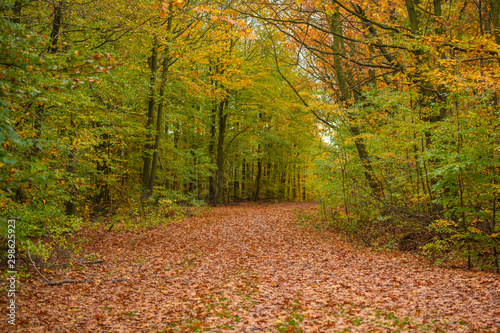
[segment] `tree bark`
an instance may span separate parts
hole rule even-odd
[[[243,159],[242,163],[241,180],[242,178],[241,187],[241,194],[242,198],[246,199],[247,197],[246,193],[247,187],[246,189],[247,168],[247,164],[245,160],[246,159]]]
[[[21,14],[23,5],[22,1],[18,0],[16,0],[13,7],[13,15],[12,22],[15,23],[20,24],[21,18]]]
[[[159,101],[157,115],[156,131],[155,136],[154,153],[153,153],[151,170],[148,182],[148,189],[150,193],[153,193],[154,186],[158,165],[159,154],[160,144],[164,119],[163,118],[164,102],[165,88],[167,80],[168,72],[170,65],[171,65],[170,48],[167,41],[167,43],[164,54],[159,95]],[[170,39],[170,34],[172,31],[172,14],[170,14],[167,21],[167,30],[168,36]],[[170,2],[169,7],[169,13],[172,13],[174,3]]]
[[[239,171],[239,166],[237,166],[234,168],[233,181],[233,195],[235,200],[239,200],[240,196],[239,187],[240,189],[240,185],[239,176],[240,178]],[[239,158],[237,155],[236,160],[240,159]]]
[[[253,200],[256,201],[259,199],[260,189],[260,185],[262,173],[262,159],[260,156],[259,159],[257,161],[257,171],[255,185],[255,191],[253,196]],[[260,152],[260,143],[258,146],[258,152]]]
[[[218,112],[218,133],[217,154],[216,158],[217,170],[217,181],[216,200],[216,204],[222,204],[223,200],[224,186],[224,176],[225,171],[224,166],[224,143],[226,131],[227,118],[227,114],[225,112],[229,102],[229,96],[226,96],[224,100],[219,103]]]
[[[70,177],[74,178],[76,171],[77,166],[76,159],[76,149],[74,146],[75,128],[75,124],[72,116],[70,122],[70,129],[69,133],[71,147],[68,156],[68,162],[66,170]],[[69,194],[70,198],[65,203],[65,207],[66,215],[75,215],[75,205],[73,201],[75,194],[75,189],[73,185],[70,185],[70,189]]]
[[[341,102],[345,103],[347,107],[354,97],[349,88],[348,83],[341,59],[341,54],[345,53],[343,45],[343,39],[339,36],[343,36],[340,17],[340,13],[337,7],[331,18],[331,24],[330,28],[333,33],[333,40],[332,47],[336,77],[341,95]],[[382,189],[380,183],[374,176],[373,169],[366,145],[365,141],[361,136],[361,131],[357,126],[351,125],[349,127],[352,134],[355,138],[355,145],[364,170],[364,174],[370,188],[375,195],[382,195]],[[347,112],[347,116],[350,123],[354,122],[353,117]]]
[[[57,52],[57,46],[59,38],[61,28],[62,24],[62,10],[65,5],[66,1],[62,0],[58,2],[58,3],[54,5],[53,18],[51,36],[51,44],[49,48],[48,52],[53,54]]]
[[[415,7],[414,0],[405,0],[406,7],[410,24],[410,29],[412,33],[412,34],[417,35],[419,30],[419,21],[417,13]]]
[[[152,156],[151,155],[151,151],[153,148],[151,141],[152,141],[152,134],[154,118],[155,104],[155,88],[157,67],[158,57],[158,49],[159,45],[157,37],[155,37],[153,43],[152,53],[150,59],[150,89],[148,99],[148,109],[146,131],[147,129],[146,139],[146,143],[144,148],[143,159],[143,172],[142,176],[143,192],[143,198],[147,199],[151,194],[148,187],[149,183]]]
[[[217,110],[215,105],[214,105],[211,112],[211,118],[210,137],[210,141],[209,145],[208,150],[209,155],[213,163],[215,153],[215,146],[216,126],[216,122]],[[216,204],[216,195],[215,180],[214,173],[210,171],[209,180],[209,200],[212,204]]]
[[[149,178],[148,183],[148,189],[150,193],[153,193],[154,184],[155,182],[158,165],[159,153],[163,124],[164,118],[163,120],[164,98],[165,88],[170,58],[167,56],[168,52],[167,50],[163,63],[161,83],[159,95],[159,102],[156,120],[156,129],[155,138],[154,151],[152,159],[152,164]]]
[[[491,21],[493,25],[494,33],[495,40],[497,44],[500,44],[500,0],[490,0],[490,2],[491,12],[490,10]]]

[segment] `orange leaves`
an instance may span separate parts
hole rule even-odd
[[[161,8],[159,14],[161,18],[163,18],[167,17],[167,13],[169,12],[168,7],[169,6],[165,3],[164,3]]]
[[[208,7],[204,6],[198,6],[194,8],[193,7],[193,11],[199,13],[209,12],[212,10]]]
[[[252,31],[247,25],[245,21],[241,19],[237,19],[238,13],[232,10],[220,10],[205,6],[199,6],[192,8],[193,12],[201,14],[204,13],[209,14],[210,19],[218,23],[226,24],[232,28],[238,31],[239,36],[253,40],[257,37],[252,33]]]
[[[234,25],[238,22],[237,21],[232,19],[228,17],[221,17],[221,20],[223,20],[227,22],[232,25]]]
[[[20,316],[31,320],[20,321],[19,332],[30,332],[34,326],[51,326],[51,330],[80,331],[84,322],[86,331],[136,331],[148,324],[149,331],[185,332],[195,330],[218,330],[222,327],[231,327],[232,331],[324,332],[349,330],[363,332],[376,331],[382,327],[389,331],[435,331],[438,326],[445,331],[480,331],[489,325],[488,331],[496,331],[500,326],[496,301],[500,284],[499,277],[482,273],[464,272],[435,268],[407,254],[374,252],[357,248],[349,241],[332,232],[312,230],[292,225],[298,210],[312,213],[316,205],[309,203],[247,204],[214,208],[202,215],[141,232],[86,232],[86,238],[100,240],[85,243],[83,251],[87,253],[107,253],[104,263],[66,273],[44,272],[50,278],[92,280],[89,284],[64,284],[55,288],[36,282],[22,282],[28,293],[20,300],[23,311]],[[39,312],[38,303],[47,305]],[[311,223],[317,223],[312,216]]]
[[[176,7],[181,8],[182,8],[183,4],[183,0],[173,0],[173,3]]]
[[[245,29],[239,32],[240,36],[241,36],[247,39],[251,40],[255,40],[257,39],[256,35],[253,34],[250,29]]]
[[[160,9],[160,10],[159,14],[161,18],[165,18],[169,15],[171,8],[171,6],[180,9],[184,6],[184,0],[171,0],[167,1],[162,1],[161,4],[157,3],[154,4],[152,8],[154,12]]]

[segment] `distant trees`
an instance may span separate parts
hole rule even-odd
[[[19,231],[20,247],[46,257],[51,255],[51,248],[44,241],[51,240],[54,247],[68,245],[61,236],[79,227],[81,223],[97,216],[119,213],[134,214],[159,201],[195,204],[204,201],[219,204],[231,201],[263,198],[304,199],[310,195],[305,187],[312,143],[316,140],[318,129],[311,118],[295,100],[281,78],[273,70],[274,65],[266,35],[252,29],[250,21],[226,7],[209,2],[164,1],[138,1],[98,2],[89,3],[68,1],[9,1],[2,5],[0,66],[1,122],[0,152],[1,180],[0,202],[6,216],[15,216],[23,221]],[[287,66],[286,71],[294,81],[301,77],[294,68]]]

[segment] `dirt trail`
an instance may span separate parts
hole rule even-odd
[[[374,252],[367,249],[357,249],[339,236],[315,232],[297,224],[296,211],[311,212],[316,206],[310,203],[281,203],[265,205],[250,204],[215,208],[203,215],[140,233],[116,232],[94,234],[94,240],[86,246],[85,251],[99,253],[106,261],[65,275],[64,279],[87,280],[92,282],[48,286],[39,281],[22,283],[25,294],[18,298],[18,332],[184,332],[199,331],[222,332],[332,332],[347,331],[358,332],[379,331],[383,332],[406,331],[473,331],[500,332],[500,278],[492,274],[435,268],[407,254]]]

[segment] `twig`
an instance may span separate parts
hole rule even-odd
[[[166,170],[165,169],[162,163],[160,154],[158,154],[158,159],[160,163],[160,166],[162,170]]]
[[[31,257],[29,250],[29,249],[27,250],[28,256],[33,266],[38,274],[48,283],[49,283],[49,280],[44,277],[37,268]]]
[[[67,279],[63,280],[53,281],[48,281],[47,284],[52,286],[57,285],[59,285],[71,283],[91,283],[94,281],[92,280],[78,280]],[[128,280],[123,278],[117,278],[119,279],[108,280],[102,281],[105,282],[122,282]]]
[[[364,237],[360,237],[360,238],[367,246],[372,247],[374,246],[366,240],[365,239]]]
[[[88,265],[101,263],[105,261],[106,260],[101,259],[97,259],[99,260],[95,260],[82,263],[85,264],[87,264]]]
[[[47,281],[47,284],[52,286],[55,285],[59,285],[69,283],[90,283],[93,281],[89,280],[61,280],[57,281]]]

